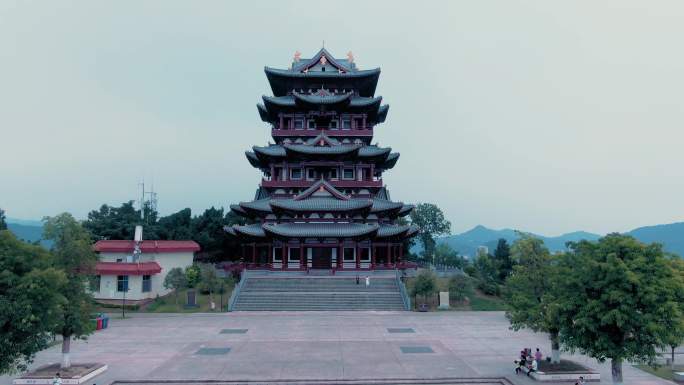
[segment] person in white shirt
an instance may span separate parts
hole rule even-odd
[[[52,385],[62,385],[62,381],[59,371],[52,380]]]

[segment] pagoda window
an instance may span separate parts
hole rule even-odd
[[[343,261],[347,262],[351,262],[355,261],[356,256],[355,253],[355,248],[353,247],[345,247],[343,251]]]
[[[363,262],[371,262],[371,258],[370,247],[363,247],[361,248],[360,249],[360,261]]]
[[[363,125],[363,119],[361,118],[355,118],[354,121],[354,125],[356,129],[359,129],[364,128]]]
[[[289,248],[288,249],[288,262],[296,262],[300,261],[300,248],[298,247],[291,247]]]
[[[332,119],[329,124],[329,128],[332,129],[338,129],[338,127],[339,123],[337,119]]]
[[[294,129],[304,129],[304,119],[296,118],[298,119],[294,119]]]
[[[273,250],[273,262],[282,262],[282,248],[280,247],[274,247]]]
[[[352,168],[344,168],[343,173],[343,179],[349,180],[353,180],[354,178],[354,169]]]
[[[307,180],[313,180],[318,179],[318,171],[312,168],[308,168],[310,169],[307,169]]]
[[[292,168],[294,169],[290,169],[290,179],[294,180],[298,180],[302,179],[302,169],[300,168]]]
[[[338,179],[338,170],[336,169],[330,169],[328,173],[328,178],[332,180],[334,180]]]
[[[313,130],[316,129],[316,123],[314,119],[309,119],[307,122],[307,127],[309,130]]]
[[[281,129],[286,129],[291,128],[291,125],[292,119],[288,117],[284,117],[282,120],[282,125]]]
[[[352,128],[352,123],[351,118],[347,117],[343,117],[341,121],[342,123],[342,129],[347,130]]]

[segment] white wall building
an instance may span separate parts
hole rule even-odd
[[[200,249],[199,245],[193,241],[162,241],[148,240],[142,241],[140,245],[141,253],[138,261],[132,263],[131,256],[134,250],[134,241],[118,240],[105,240],[96,242],[94,249],[100,254],[100,259],[96,266],[96,277],[92,284],[91,288],[94,298],[98,300],[121,300],[125,297],[127,301],[142,301],[164,295],[171,292],[163,287],[164,280],[169,271],[176,267],[184,269],[192,265],[194,257],[194,253]]]

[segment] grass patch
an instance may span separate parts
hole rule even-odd
[[[158,298],[143,308],[140,312],[155,313],[186,313],[211,312],[210,300],[208,294],[202,294],[196,289],[196,302],[198,306],[194,307],[186,307],[187,295],[187,290],[181,290],[178,294],[178,304],[176,304],[176,298],[174,292]],[[229,288],[223,295],[223,309],[224,312],[231,294],[232,288]],[[213,297],[216,307],[215,312],[221,311],[221,296],[215,293]]]
[[[651,374],[664,379],[672,381],[673,379],[673,372],[670,366],[665,366],[652,367],[648,365],[640,364],[642,365],[634,365],[634,367]],[[684,365],[675,365],[675,371],[684,371]]]

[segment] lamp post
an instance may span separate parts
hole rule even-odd
[[[128,280],[126,280],[124,284],[122,308],[122,318],[125,319],[125,315],[126,297],[126,293],[128,290]]]

